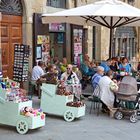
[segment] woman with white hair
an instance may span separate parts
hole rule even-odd
[[[98,66],[97,68],[97,72],[93,75],[92,80],[92,86],[95,90],[96,85],[100,82],[99,81],[104,74],[104,68],[102,66]]]
[[[100,82],[99,80],[100,94],[100,98],[102,102],[106,105],[108,109],[112,109],[114,106],[115,98],[115,94],[114,94],[118,89],[117,83],[116,83],[112,80],[113,76],[113,71],[111,70],[107,72],[106,76],[101,77]]]

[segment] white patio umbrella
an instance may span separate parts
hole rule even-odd
[[[122,2],[118,0],[104,0],[83,6],[70,9],[54,13],[50,14],[42,14],[42,22],[45,23],[64,23],[62,22],[80,25],[97,26],[104,26],[110,29],[110,40],[109,57],[111,57],[112,37],[112,33],[114,28],[121,26],[139,26],[140,24],[140,9],[134,7],[126,3]]]

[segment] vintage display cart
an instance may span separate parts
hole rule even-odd
[[[16,126],[16,129],[18,133],[23,134],[27,133],[29,129],[32,129],[39,128],[45,125],[45,116],[43,113],[44,117],[41,117],[41,115],[29,116],[22,115],[21,112],[22,108],[27,107],[32,107],[32,101],[30,100],[26,100],[22,101],[18,98],[17,93],[13,93],[10,88],[6,88],[0,87],[0,120],[0,124],[8,125],[12,126]],[[16,91],[16,89],[13,90]]]
[[[66,121],[70,122],[74,120],[76,118],[78,118],[85,115],[85,104],[83,103],[82,105],[78,106],[73,106],[74,95],[70,94],[72,95],[60,95],[56,94],[57,92],[57,85],[43,83],[41,89],[42,89],[41,98],[41,108],[43,111],[44,112],[49,113],[47,114],[52,114],[56,115],[63,116]]]

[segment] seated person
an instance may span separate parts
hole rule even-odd
[[[121,64],[119,64],[119,70],[122,71],[129,73],[131,73],[131,69],[132,71],[130,64],[129,65],[128,60],[125,56],[124,58],[123,56]]]
[[[115,100],[115,94],[114,94],[118,89],[118,87],[116,83],[112,80],[113,76],[113,71],[111,70],[109,70],[106,75],[106,76],[101,77],[101,78],[98,84],[99,84],[100,88],[100,98],[103,104],[102,105],[102,109],[105,110],[109,110],[107,109],[111,110],[114,106]]]
[[[100,82],[99,81],[103,75],[104,73],[104,68],[102,66],[98,66],[97,68],[97,72],[93,75],[91,82],[92,80],[92,86],[95,90],[96,85]]]
[[[111,60],[112,59],[107,59],[106,61],[101,63],[100,66],[104,67],[104,72],[106,73],[110,70]]]
[[[37,82],[40,80],[41,76],[43,76],[45,74],[43,69],[44,67],[44,62],[43,61],[39,61],[37,66],[34,66],[32,70],[32,76],[31,81],[32,79],[32,84],[35,85],[35,89],[37,89],[35,91],[39,97],[40,99],[40,83]]]
[[[43,61],[39,61],[37,66],[34,66],[32,70],[32,79],[31,77],[32,81],[38,81],[36,80],[40,79],[41,76],[45,74],[43,69],[44,67],[44,62]]]
[[[93,62],[90,62],[88,54],[85,54],[84,59],[84,63],[82,63],[80,67],[82,68],[80,68],[81,70],[83,75],[88,76],[93,76],[95,73],[94,69],[95,65],[93,65]]]
[[[112,71],[117,72],[119,68],[118,64],[117,59],[116,57],[112,57],[111,59],[111,63],[110,68]]]
[[[67,83],[75,84],[79,84],[79,80],[75,72],[72,71],[72,67],[74,67],[70,64],[68,64],[66,72],[62,73],[61,78],[61,80],[65,82],[65,83],[69,82]]]
[[[62,73],[66,71],[68,63],[67,62],[67,58],[65,56],[60,64],[60,69]]]
[[[41,77],[40,81],[43,82],[45,82],[51,84],[57,84],[58,80],[58,72],[56,68],[56,65],[52,64],[48,66],[48,72],[42,76]],[[45,78],[45,79],[44,80],[44,78]]]
[[[54,57],[53,62],[55,65],[58,72],[58,79],[60,79],[61,75],[60,62],[58,58],[59,57]]]

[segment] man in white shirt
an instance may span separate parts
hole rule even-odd
[[[43,69],[44,65],[44,63],[45,62],[39,61],[37,66],[34,66],[32,72],[32,81],[38,81],[36,80],[40,79],[41,76],[45,74]]]
[[[79,84],[80,83],[78,78],[75,72],[72,71],[72,67],[73,67],[70,63],[67,67],[66,73],[65,71],[61,76],[61,80],[62,80],[66,83],[70,81],[71,81],[71,84]]]
[[[38,96],[39,100],[40,98],[40,93],[41,95],[40,87],[40,83],[37,83],[37,79],[38,81],[41,77],[42,76],[45,74],[43,69],[44,65],[44,62],[43,61],[39,61],[37,66],[34,66],[32,70],[32,76],[31,81],[32,79],[32,84],[35,85],[36,89],[35,92],[37,92]]]

